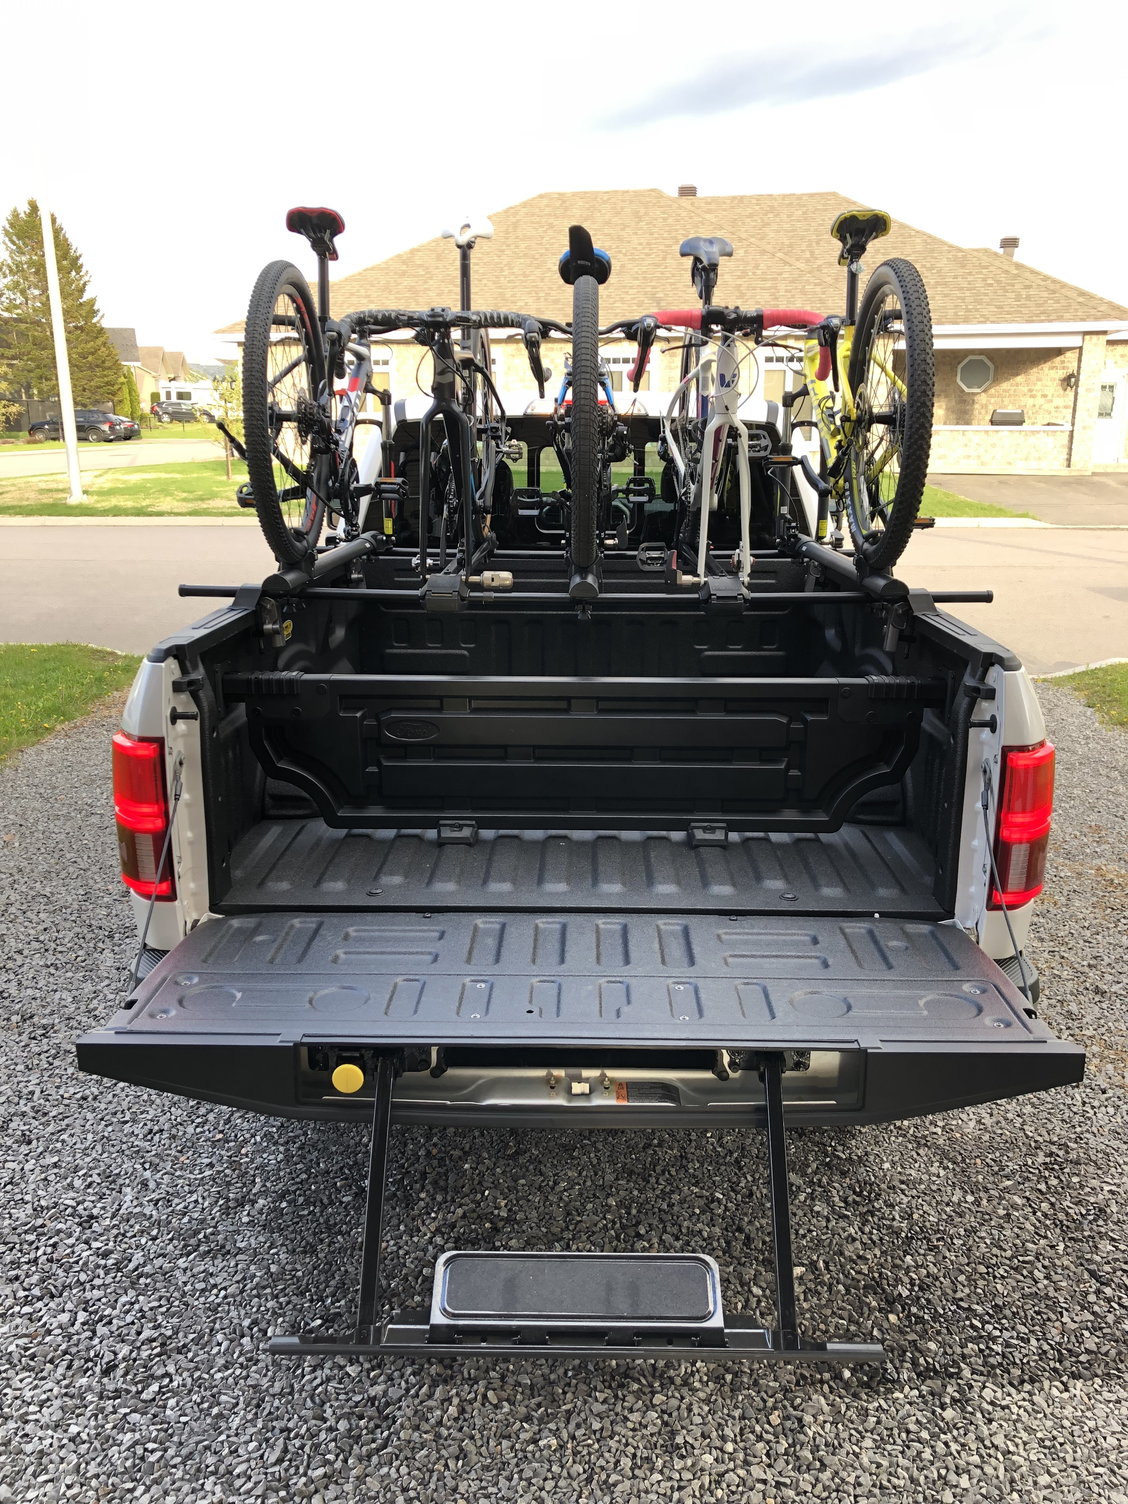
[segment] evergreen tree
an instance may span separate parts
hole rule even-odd
[[[126,415],[134,421],[140,421],[142,411],[140,397],[132,368],[125,367],[126,391],[128,406],[124,411]]]
[[[39,209],[35,200],[30,200],[25,210],[13,209],[3,227],[0,244],[0,378],[7,389],[26,398],[50,399],[58,393]],[[73,395],[78,407],[115,400],[121,380],[121,363],[102,324],[94,298],[88,295],[89,278],[79,254],[56,220],[54,231],[64,325],[66,330]]]

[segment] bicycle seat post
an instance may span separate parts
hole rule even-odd
[[[493,235],[493,226],[487,218],[476,222],[469,216],[462,221],[457,230],[446,229],[441,232],[441,238],[454,238],[459,256],[459,308],[464,311],[472,310],[471,273],[471,254],[479,238],[491,239]],[[463,329],[460,334],[460,347],[467,351],[474,346],[469,329]]]
[[[302,206],[290,210],[286,217],[286,228],[306,238],[317,258],[318,266],[318,315],[323,328],[330,315],[329,269],[328,263],[339,259],[334,239],[343,232],[345,227],[343,219],[336,211],[323,207],[314,208]]]

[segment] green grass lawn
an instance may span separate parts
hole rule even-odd
[[[36,742],[61,725],[83,715],[108,694],[129,686],[141,659],[78,643],[42,644],[0,644],[0,760]]]
[[[62,475],[29,476],[0,481],[0,517],[35,516],[83,517],[104,516],[204,516],[253,518],[254,513],[237,508],[233,496],[245,473],[242,466],[233,461],[231,480],[226,479],[223,459],[123,467],[83,473],[82,480],[88,501],[71,506],[66,503],[67,479]]]
[[[246,474],[239,462],[232,462],[233,478],[226,479],[223,459],[155,464],[82,471],[88,502],[70,507],[66,502],[67,482],[64,475],[46,475],[0,480],[0,516],[202,516],[249,517],[253,514],[235,507],[234,491]],[[978,503],[941,488],[926,486],[920,514],[937,517],[993,517],[1024,516],[993,505]],[[560,468],[546,460],[541,465],[541,488],[548,493],[564,486]],[[615,468],[616,482],[624,481],[633,469],[629,462]],[[515,468],[515,484],[525,484],[525,467],[521,462]],[[660,483],[661,467],[649,469],[656,485]]]
[[[977,518],[984,517],[1016,517],[1031,518],[1031,513],[1017,512],[992,504],[976,502],[940,487],[926,485],[920,509],[920,516]]]
[[[1128,663],[1119,663],[1082,671],[1048,681],[1054,685],[1069,688],[1084,702],[1096,710],[1107,724],[1128,727]]]

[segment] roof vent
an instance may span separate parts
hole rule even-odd
[[[1015,236],[1002,237],[999,244],[1001,253],[1009,259],[1014,259],[1015,252],[1019,246],[1019,238]]]
[[[677,193],[678,198],[695,198],[697,195],[697,189],[695,185],[682,184],[678,186]]]

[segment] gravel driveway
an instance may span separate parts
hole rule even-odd
[[[1061,760],[1053,870],[1032,950],[1044,973],[1043,1011],[1053,1027],[1089,1045],[1093,1064],[1084,1086],[898,1126],[792,1134],[800,1295],[811,1335],[880,1336],[892,1354],[884,1371],[776,1370],[696,1364],[350,1363],[338,1358],[291,1365],[263,1353],[265,1338],[352,1299],[367,1137],[357,1127],[269,1121],[78,1075],[72,1040],[109,1013],[132,936],[109,824],[105,717],[58,735],[0,773],[0,923],[9,959],[0,1001],[0,1204],[5,1334],[0,1382],[0,1500],[278,1500],[481,1501],[849,1501],[853,1504],[1047,1504],[1054,1500],[1128,1504],[1128,1132],[1124,978],[1128,970],[1128,740],[1059,690],[1043,694]],[[770,1311],[758,1135],[393,1131],[387,1270],[397,1302],[423,1300],[434,1254],[453,1246],[691,1248],[719,1254],[730,1306]]]

